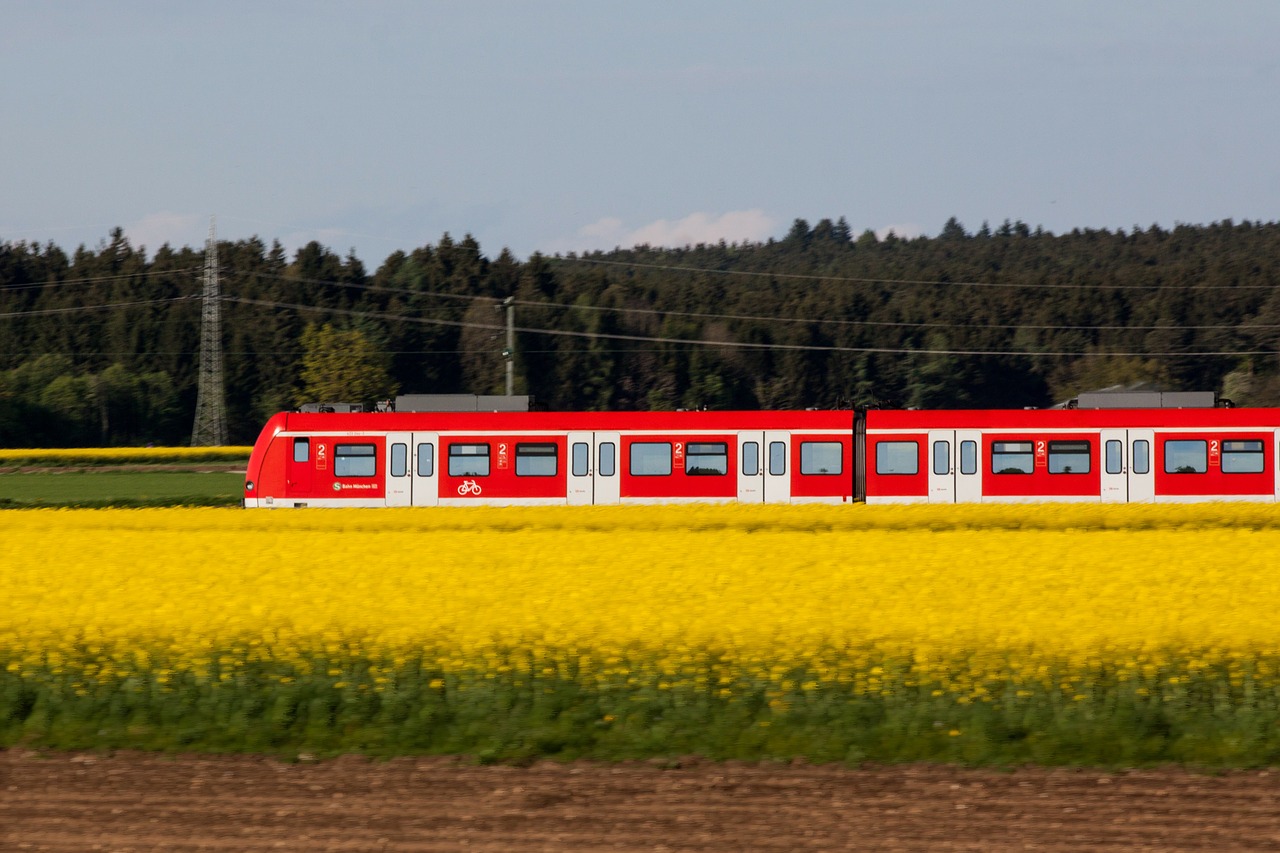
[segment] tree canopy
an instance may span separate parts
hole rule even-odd
[[[1146,382],[1173,390],[1218,390],[1241,404],[1280,404],[1280,224],[1247,222],[1122,229],[1077,229],[1059,236],[1014,220],[969,230],[953,216],[933,239],[853,234],[846,220],[795,221],[782,240],[515,258],[504,250],[491,260],[470,235],[391,254],[372,272],[356,257],[311,242],[289,257],[280,244],[255,239],[219,242],[228,423],[233,442],[250,442],[269,414],[308,401],[370,402],[393,393],[504,393],[505,299],[515,300],[515,387],[543,409],[723,408],[869,406],[953,407],[1044,406],[1099,387]],[[52,243],[0,242],[0,444],[186,443],[194,414],[200,335],[202,250],[164,246],[149,257],[116,229],[96,247],[67,252]]]

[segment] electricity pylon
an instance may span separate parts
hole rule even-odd
[[[224,446],[227,441],[221,325],[221,302],[219,282],[215,218],[211,216],[209,235],[206,245],[203,286],[200,362],[199,366],[196,411],[191,443],[193,447],[204,446]]]

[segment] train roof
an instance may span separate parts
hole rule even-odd
[[[376,431],[453,431],[475,430],[554,431],[699,430],[732,431],[758,429],[852,429],[855,415],[854,409],[839,410],[624,412],[531,412],[515,411],[493,412],[397,412],[327,413],[297,412],[281,413],[272,419],[275,429],[295,432]]]
[[[1176,428],[1180,427],[1273,428],[1280,422],[1280,409],[1269,408],[1196,408],[1007,409],[1003,410],[871,410],[866,412],[866,427],[870,430],[972,429],[1117,428]]]

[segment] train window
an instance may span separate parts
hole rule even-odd
[[[1137,440],[1133,442],[1132,453],[1132,471],[1134,474],[1145,475],[1150,472],[1150,446],[1148,440]]]
[[[727,444],[723,442],[689,442],[686,447],[686,475],[698,476],[711,475],[724,475],[728,474]]]
[[[558,469],[558,447],[553,443],[516,443],[516,476],[556,476]]]
[[[977,473],[978,461],[977,442],[972,440],[960,441],[960,473],[963,475],[973,475]]]
[[[376,452],[373,444],[337,444],[334,449],[334,476],[339,477],[373,477],[377,475]]]
[[[781,476],[786,474],[786,443],[781,441],[769,442],[768,474],[775,476]]]
[[[672,468],[672,445],[668,442],[633,442],[630,446],[630,473],[634,476],[666,476],[671,474]]]
[[[1091,441],[1048,441],[1048,471],[1053,474],[1080,474],[1089,473],[1091,469]]]
[[[933,442],[933,457],[932,468],[934,475],[947,475],[951,473],[951,462],[950,457],[951,449],[949,441],[942,440]]]
[[[1107,440],[1104,445],[1105,461],[1105,469],[1107,474],[1118,474],[1123,473],[1123,443],[1118,440]]]
[[[309,438],[295,438],[293,444],[293,461],[299,463],[304,463],[309,461],[310,457],[310,443]]]
[[[1207,473],[1207,442],[1203,440],[1165,440],[1164,445],[1164,467],[1165,473]]]
[[[758,476],[760,473],[760,451],[758,442],[750,441],[743,444],[742,474],[746,476]]]
[[[1260,440],[1223,440],[1221,446],[1221,469],[1223,473],[1260,473],[1264,471],[1264,443]]]
[[[434,445],[430,443],[420,443],[417,447],[417,455],[418,459],[417,470],[418,476],[423,477],[429,477],[434,476]]]
[[[830,441],[814,442],[801,442],[800,449],[800,466],[802,475],[838,475],[842,473],[843,453],[843,445],[837,441]]]
[[[876,443],[876,473],[883,475],[916,475],[919,470],[919,452],[918,443],[914,441],[882,441]]]
[[[450,476],[461,476],[465,477],[488,476],[490,472],[490,446],[486,443],[481,444],[450,444],[448,452],[448,472]]]
[[[390,475],[394,477],[402,477],[407,475],[408,471],[408,448],[407,444],[401,443],[393,443],[391,446],[390,459]]]
[[[992,472],[998,474],[1032,474],[1034,464],[1033,445],[1032,441],[1018,441],[1014,442],[992,442]]]
[[[603,442],[598,447],[598,461],[597,472],[598,476],[611,477],[616,475],[616,445],[612,442]]]
[[[589,472],[590,448],[589,444],[582,442],[574,442],[571,448],[571,470],[572,476],[579,477],[588,476]]]

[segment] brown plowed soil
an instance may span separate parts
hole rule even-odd
[[[1117,772],[1032,768],[1003,772],[920,765],[855,769],[835,766],[724,764],[693,760],[673,766],[540,763],[528,768],[483,767],[452,759],[410,758],[375,763],[359,758],[289,764],[262,757],[163,756],[143,754],[45,753],[15,749],[0,752],[0,851],[16,851],[705,851],[880,850],[887,851],[1171,851],[1280,850],[1280,774],[1260,770],[1212,776],[1173,770]]]

